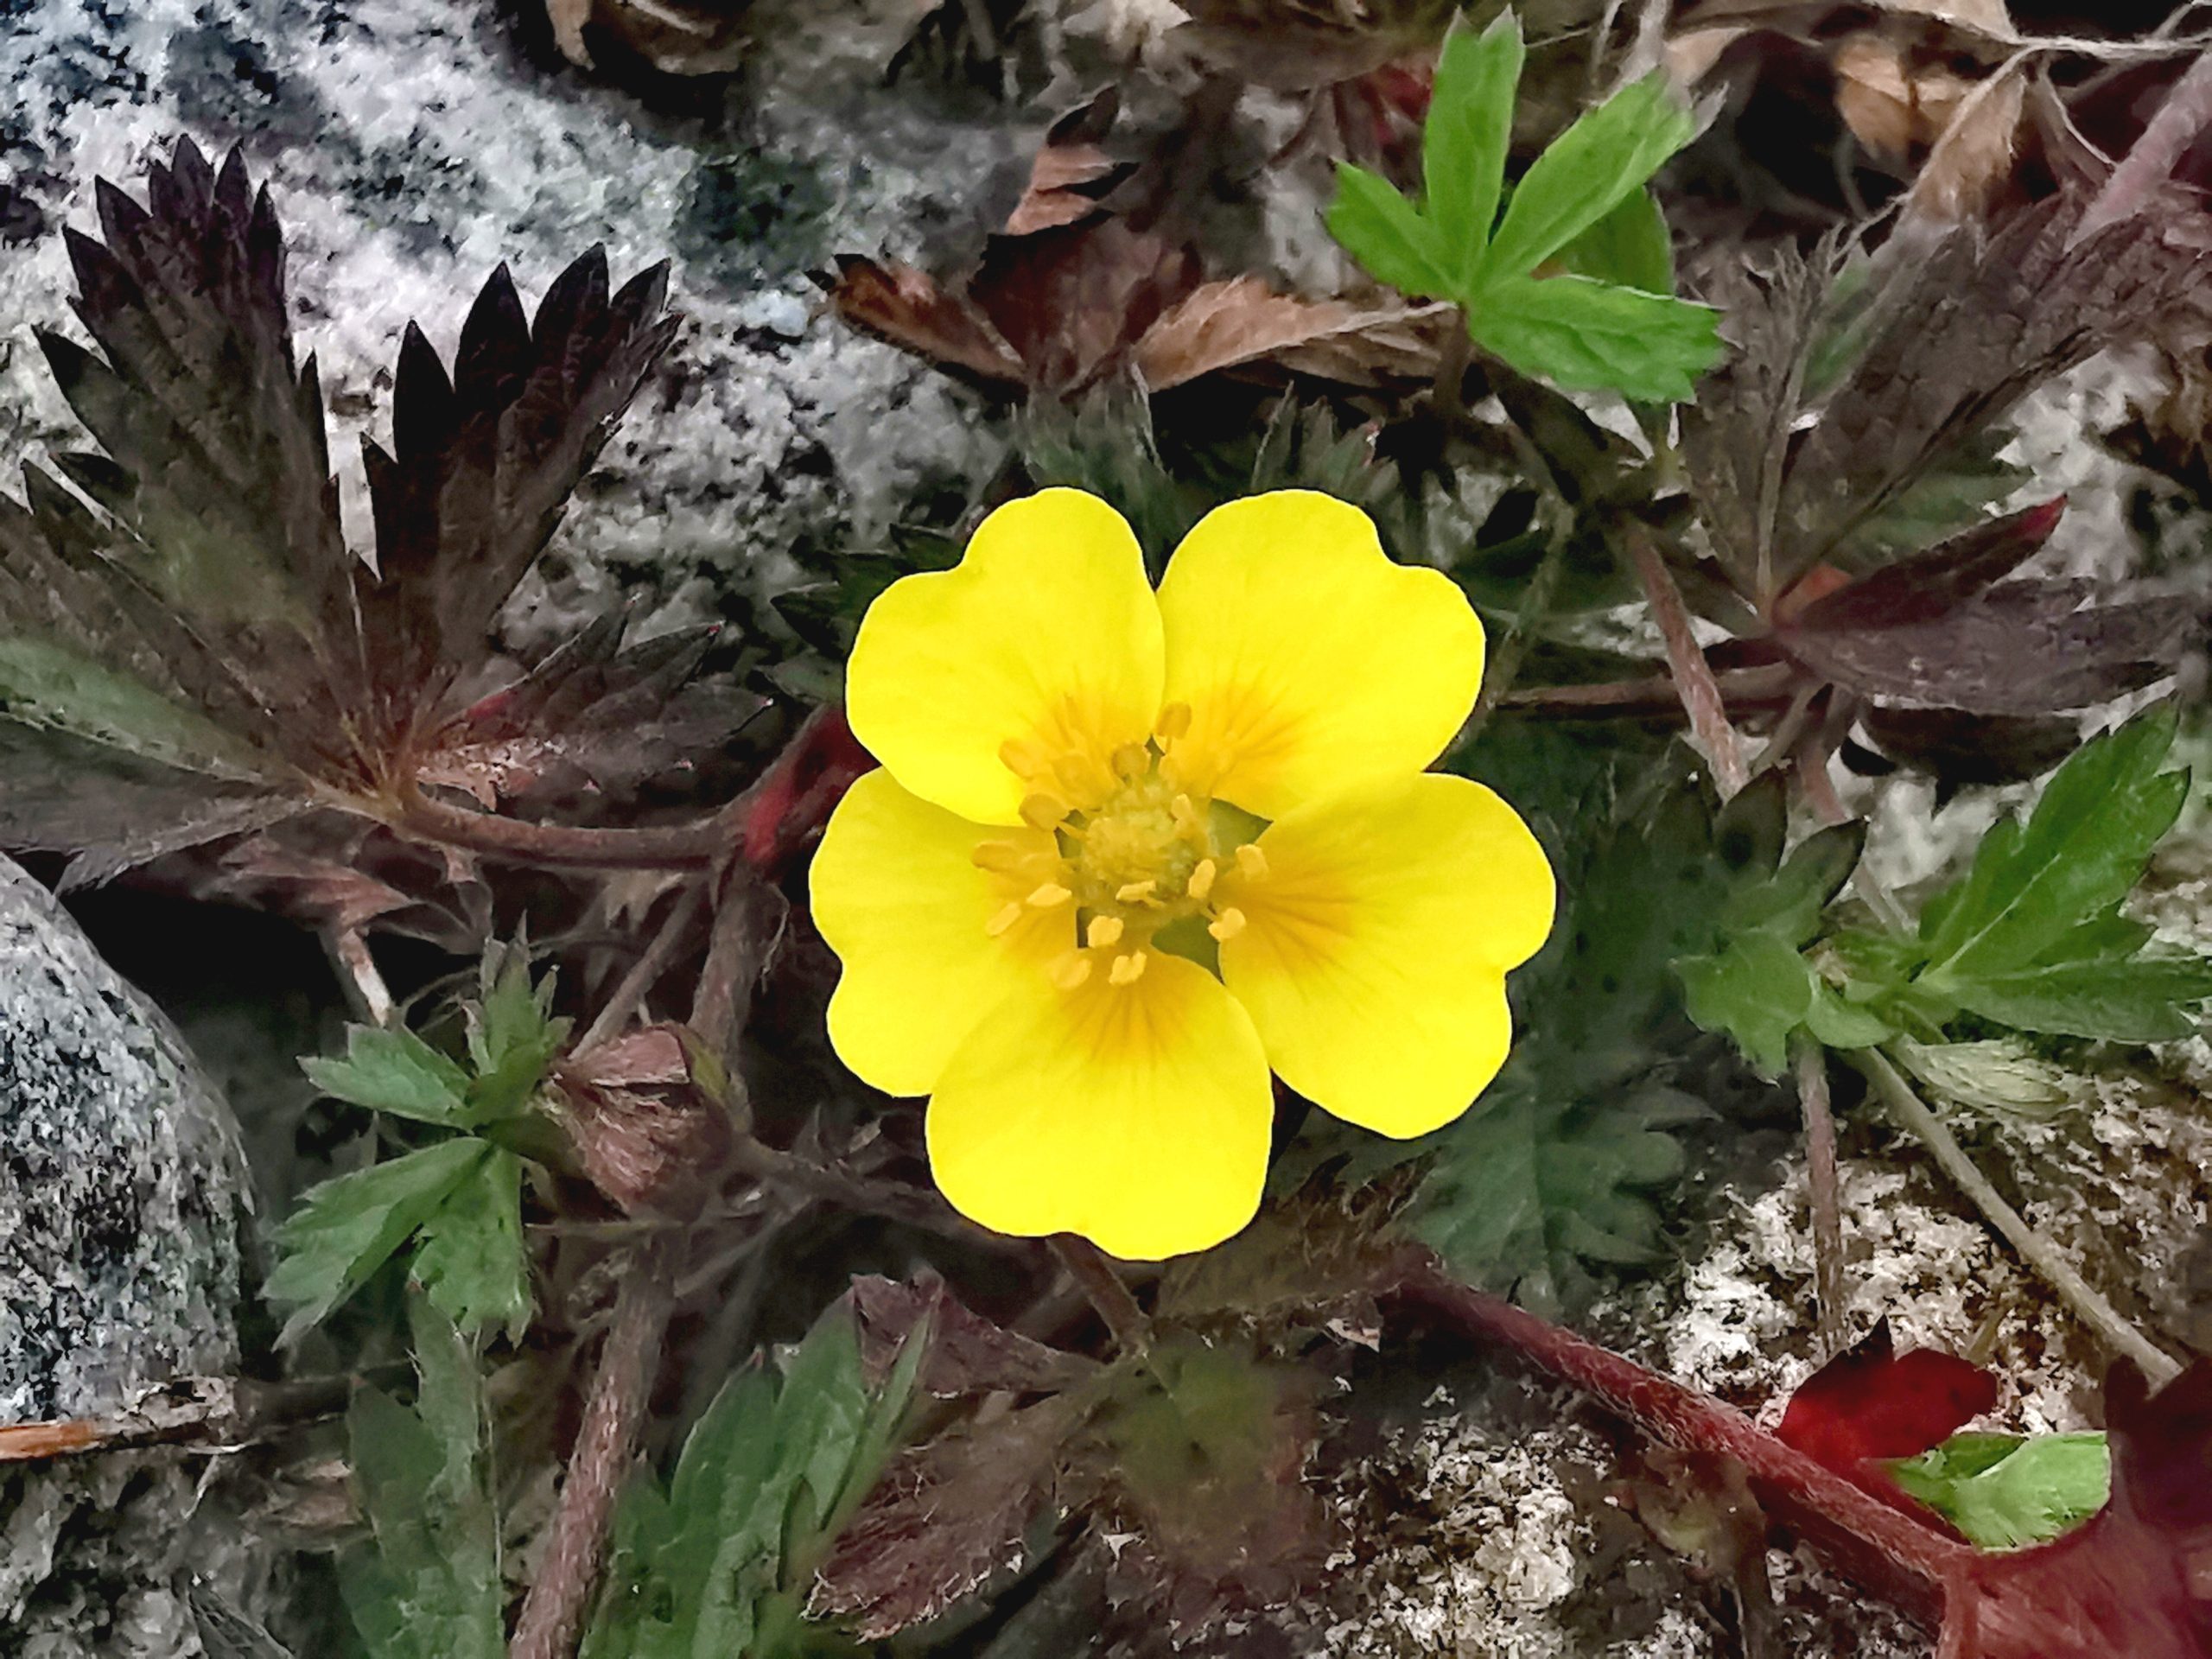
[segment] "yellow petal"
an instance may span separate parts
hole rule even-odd
[[[1206,1248],[1238,1232],[1255,1212],[1264,1179],[1272,1124],[1272,1088],[1261,1042],[1248,1016],[1211,976],[1187,961],[1159,954],[1133,982],[1114,986],[1100,973],[1068,993],[1017,992],[974,1027],[945,1070],[929,1106],[925,1128],[933,1177],[954,1207],[992,1230],[1023,1236],[1075,1231],[1123,1259],[1154,1260]]]
[[[1373,523],[1358,509],[1317,492],[1281,491],[1230,503],[1206,515],[1176,550],[1159,593],[1167,637],[1166,699],[1191,706],[1192,728],[1175,752],[1198,786],[1269,819],[1327,793],[1421,770],[1437,757],[1467,718],[1482,678],[1484,631],[1463,593],[1439,570],[1396,565],[1383,553]]]
[[[1276,821],[1262,836],[1268,874],[1236,888],[1247,925],[1219,946],[1224,982],[1254,1017],[1274,1067],[1290,1085],[1338,1116],[1395,1137],[1423,1135],[1457,1116],[1495,1077],[1510,1042],[1503,976],[1540,948],[1553,922],[1555,885],[1542,849],[1511,808],[1485,787],[1459,777],[1426,773],[1305,809]]]
[[[1030,789],[1006,762],[1004,751],[1049,761],[1077,755],[1108,770],[1116,749],[1144,740],[1160,708],[1164,654],[1161,622],[1134,533],[1110,505],[1081,491],[1056,487],[1000,506],[978,527],[957,569],[904,577],[873,602],[861,626],[847,672],[849,719],[857,738],[912,793],[976,822],[1014,825]]]
[[[863,1080],[892,1094],[924,1095],[935,1086],[949,1057],[978,1019],[1023,982],[1045,983],[1046,963],[1074,945],[1074,914],[1016,906],[1017,915],[992,935],[1020,882],[976,868],[973,851],[986,838],[1050,852],[1050,837],[1033,830],[986,830],[911,795],[885,770],[860,778],[834,811],[811,867],[810,893],[815,924],[842,962],[842,974],[828,1010],[829,1035],[842,1060]]]

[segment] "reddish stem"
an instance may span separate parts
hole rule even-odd
[[[677,1244],[664,1236],[642,1248],[626,1268],[617,1292],[614,1316],[594,1374],[579,1437],[565,1471],[551,1533],[510,1644],[510,1659],[566,1659],[575,1651],[601,1571],[606,1537],[615,1501],[632,1466],[635,1438],[659,1368],[664,1335],[674,1306]]]
[[[1728,720],[1724,697],[1695,637],[1680,593],[1660,556],[1641,529],[1630,525],[1624,538],[1663,639],[1678,693],[1694,732],[1712,766],[1723,800],[1744,789],[1750,775],[1739,737]]]
[[[1936,1624],[1949,1586],[1972,1568],[1976,1554],[1971,1546],[1945,1537],[1787,1446],[1727,1405],[1565,1331],[1503,1300],[1454,1282],[1428,1257],[1412,1264],[1393,1287],[1399,1294],[1442,1316],[1460,1328],[1503,1342],[1551,1373],[1589,1392],[1652,1438],[1674,1447],[1732,1459],[1742,1466],[1769,1514],[1826,1548],[1853,1577]]]

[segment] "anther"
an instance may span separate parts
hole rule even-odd
[[[1212,889],[1217,873],[1217,867],[1215,861],[1210,857],[1200,860],[1192,871],[1186,884],[1186,891],[1191,899],[1201,901],[1205,899]]]
[[[1063,755],[1052,764],[1052,772],[1055,779],[1070,796],[1078,800],[1098,801],[1112,794],[1118,782],[1109,769],[1090,755]]]
[[[1185,831],[1204,827],[1199,815],[1188,793],[1177,793],[1170,802],[1170,812],[1178,831]]]
[[[1049,980],[1057,988],[1065,991],[1071,991],[1080,987],[1088,980],[1092,969],[1091,959],[1080,951],[1072,950],[1053,960],[1046,970]]]
[[[1192,724],[1192,711],[1189,703],[1178,702],[1167,705],[1161,709],[1154,726],[1155,734],[1163,740],[1173,741],[1186,734]]]
[[[1245,843],[1236,848],[1235,857],[1239,871],[1247,880],[1258,880],[1268,874],[1269,865],[1264,851],[1255,843]]]
[[[1020,815],[1026,823],[1037,830],[1052,830],[1066,817],[1070,809],[1062,799],[1048,793],[1039,791],[1027,796],[1020,805]]]
[[[1116,889],[1116,897],[1117,902],[1127,904],[1148,903],[1154,899],[1158,885],[1155,880],[1149,878],[1122,885]]]
[[[998,751],[999,758],[1007,769],[1026,780],[1034,778],[1046,771],[1049,764],[1047,757],[1039,746],[1033,742],[1021,740],[1008,740],[1001,744]]]
[[[1118,777],[1124,781],[1132,780],[1144,774],[1150,768],[1152,757],[1147,748],[1142,744],[1132,743],[1121,746],[1115,750],[1112,758],[1112,766]]]
[[[1227,942],[1243,931],[1247,925],[1247,918],[1242,911],[1234,907],[1224,907],[1208,925],[1207,931],[1217,942]]]
[[[1042,909],[1053,907],[1068,901],[1073,896],[1070,889],[1056,882],[1047,882],[1039,886],[1027,895],[1024,902],[1028,906]]]
[[[1120,918],[1100,915],[1092,917],[1088,923],[1085,938],[1087,944],[1095,950],[1110,947],[1118,943],[1123,935],[1125,925]]]
[[[1116,986],[1125,986],[1135,982],[1144,972],[1147,957],[1142,950],[1116,957],[1109,970],[1109,983]]]
[[[987,923],[985,931],[989,937],[997,938],[1010,931],[1020,919],[1024,912],[1024,906],[1019,902],[1009,902],[994,914]]]
[[[1030,855],[1013,842],[993,840],[978,843],[971,855],[971,862],[979,868],[998,874],[1015,874],[1029,862]]]

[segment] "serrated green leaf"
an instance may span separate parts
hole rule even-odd
[[[1986,838],[1955,901],[1931,906],[1920,930],[1931,963],[1924,976],[1941,986],[2024,969],[2069,931],[2117,906],[2134,887],[2153,848],[2177,817],[2188,788],[2186,772],[2159,772],[2176,729],[2170,710],[2149,713],[2084,746],[2054,773],[2024,824],[2002,826]]]
[[[1656,198],[1648,188],[1632,192],[1560,252],[1559,262],[1571,273],[1648,293],[1671,296],[1675,292],[1672,238]]]
[[[1477,266],[1496,219],[1511,134],[1516,92],[1524,55],[1517,16],[1508,9],[1478,35],[1456,28],[1445,42],[1433,78],[1432,95],[1423,135],[1424,213],[1433,230],[1458,292],[1471,291]]]
[[[1514,276],[1486,281],[1468,314],[1476,342],[1519,371],[1573,389],[1612,390],[1639,402],[1675,402],[1691,397],[1696,379],[1719,359],[1719,314],[1710,308],[1573,276],[1541,280]]]
[[[1459,286],[1452,276],[1452,255],[1435,228],[1399,190],[1379,176],[1349,162],[1338,163],[1338,190],[1326,214],[1329,232],[1373,276],[1409,295],[1437,298],[1452,297]]]
[[[474,1121],[467,1096],[470,1078],[460,1066],[407,1029],[349,1026],[345,1058],[308,1058],[300,1063],[307,1076],[322,1093],[356,1105],[403,1117],[448,1127],[466,1127]]]
[[[142,682],[48,641],[27,638],[0,639],[0,715],[25,724],[64,732],[136,756],[207,776],[233,781],[254,780],[264,775],[251,751],[198,712],[170,700]]]
[[[1494,281],[1524,276],[1600,220],[1631,193],[1643,187],[1659,168],[1695,135],[1695,121],[1672,92],[1662,73],[1656,73],[1615,94],[1602,105],[1581,117],[1544,151],[1520,180],[1478,271],[1478,285],[1485,291]]]
[[[1947,987],[1960,1007],[1985,1019],[2022,1030],[2116,1041],[2149,1043],[2178,1039],[2194,1034],[2199,1023],[2184,1007],[2212,997],[2212,963],[2199,957],[2148,957],[2119,960],[2101,957],[2031,966],[2014,973],[1989,975]]]
[[[372,1659],[500,1659],[505,1649],[499,1514],[490,1490],[484,1405],[474,1353],[457,1331],[421,1297],[415,1297],[409,1309],[421,1387],[412,1409],[373,1388],[362,1390],[347,1414],[352,1467],[374,1541],[340,1557],[340,1586],[352,1620]]]
[[[494,1148],[474,1137],[456,1137],[310,1188],[277,1232],[280,1261],[264,1287],[270,1301],[294,1306],[278,1342],[288,1345],[348,1298],[413,1236],[455,1190],[469,1181]]]
[[[1996,1434],[1961,1434],[1914,1459],[1891,1462],[1887,1467],[1905,1493],[1942,1514],[1969,1540],[1984,1549],[2018,1549],[2054,1540],[2095,1514],[2108,1500],[2110,1456],[2103,1433],[2043,1435],[2027,1439]]]
[[[571,1022],[550,1015],[554,981],[550,973],[533,985],[526,946],[495,944],[486,950],[482,969],[481,999],[464,1005],[470,1057],[476,1073],[466,1090],[473,1122],[499,1122],[527,1109],[535,1101],[546,1071],[564,1044]]]
[[[1807,837],[1790,853],[1770,879],[1741,883],[1721,914],[1723,935],[1765,928],[1795,946],[1808,944],[1819,931],[1821,913],[1857,868],[1865,844],[1865,824],[1856,822],[1829,826]]]
[[[842,1526],[888,1459],[912,1392],[923,1349],[912,1338],[879,1390],[867,1389],[852,1311],[841,1302],[824,1314],[799,1346],[780,1385],[757,1370],[733,1377],[688,1437],[664,1498],[649,1474],[634,1482],[618,1514],[613,1560],[582,1659],[696,1659],[696,1656],[742,1653],[749,1659],[790,1659],[817,1649],[822,1634],[807,1624],[802,1612],[813,1576]]]
[[[503,1327],[511,1341],[518,1341],[528,1326],[534,1306],[521,1221],[521,1161],[513,1153],[480,1142],[488,1152],[423,1220],[410,1273],[435,1306],[466,1332]]]
[[[1955,1043],[1924,1044],[1906,1039],[1897,1042],[1891,1051],[1895,1058],[1939,1096],[1979,1109],[1997,1111],[2039,1122],[2080,1098],[2080,1083],[2060,1067],[2038,1058],[2017,1039],[1994,1039]]]
[[[1738,934],[1718,954],[1683,959],[1675,964],[1685,988],[1687,1012],[1701,1028],[1730,1035],[1748,1060],[1766,1077],[1777,1077],[1787,1065],[1788,1037],[1811,1015],[1816,982],[1815,974],[1796,946],[1776,930],[1761,928]]]

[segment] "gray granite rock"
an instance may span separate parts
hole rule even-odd
[[[238,1363],[238,1315],[250,1259],[251,1197],[234,1123],[168,1020],[114,973],[45,890],[13,863],[0,858],[0,1423],[113,1412],[142,1388],[181,1375],[220,1372]],[[8,1471],[0,1480],[0,1653],[31,1659],[161,1659],[198,1651],[190,1611],[174,1587],[181,1569],[211,1573],[242,1594],[251,1554],[200,1526],[198,1469],[177,1453],[146,1453]]]
[[[933,237],[968,233],[1016,196],[1043,118],[918,74],[887,85],[887,66],[925,8],[910,0],[761,0],[751,9],[759,48],[736,78],[663,89],[650,105],[524,44],[532,35],[492,0],[370,0],[340,6],[276,0],[45,0],[0,10],[0,479],[45,445],[82,443],[35,349],[33,325],[68,327],[69,273],[60,227],[93,228],[92,180],[102,174],[143,194],[143,162],[182,132],[216,156],[236,142],[272,191],[289,233],[296,330],[320,360],[353,543],[371,537],[356,438],[388,432],[390,371],[410,317],[449,355],[470,299],[497,264],[507,261],[527,303],[586,245],[604,242],[618,279],[663,257],[673,259],[672,302],[690,321],[571,513],[536,588],[510,620],[522,645],[550,639],[574,614],[632,597],[663,626],[730,613],[756,600],[800,543],[866,542],[923,492],[981,479],[1003,454],[976,399],[914,360],[818,315],[808,274],[841,251],[922,254]]]

